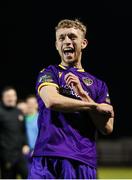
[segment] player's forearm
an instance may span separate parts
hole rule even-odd
[[[113,131],[114,119],[112,116],[111,118],[109,118],[106,124],[105,129],[105,134],[109,134]]]
[[[79,100],[74,99],[67,97],[64,96],[59,94],[52,95],[52,94],[45,96],[48,98],[45,98],[44,93],[46,93],[46,90],[45,92],[41,92],[41,97],[43,100],[47,108],[50,108],[57,111],[65,112],[69,112],[84,111],[91,111],[95,109],[96,107],[96,103],[92,102],[93,103],[86,102]]]
[[[55,110],[66,112],[70,112],[83,111],[91,111],[95,109],[96,107],[96,103],[91,103],[83,101],[70,98],[62,96],[61,94],[57,99],[58,100],[54,100],[52,105],[51,108]]]
[[[113,131],[113,127],[114,117],[110,117],[110,116],[106,114],[102,114],[97,112],[96,113],[90,112],[90,115],[95,125],[100,132],[105,135],[109,134]]]
[[[115,116],[114,115],[113,109],[112,111],[112,115],[111,117],[110,115],[110,114],[105,113],[107,114],[105,114],[98,111],[98,108],[97,109],[96,107],[95,111],[93,111],[89,112],[90,115],[96,127],[104,134],[109,134],[113,131],[113,127],[114,117],[113,117],[112,116]],[[81,94],[81,98],[83,101],[90,102],[88,101],[93,102],[95,102],[86,94],[88,93],[84,92]],[[97,107],[100,105],[98,104],[97,104]],[[107,107],[107,104],[106,105]]]
[[[79,95],[81,99],[81,100],[86,102],[90,102],[94,103],[94,102],[88,95],[86,91],[82,91],[82,93],[81,91]]]

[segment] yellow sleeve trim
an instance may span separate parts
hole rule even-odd
[[[44,68],[39,72],[41,73],[46,69]]]
[[[44,86],[48,86],[49,85],[54,86],[58,88],[60,87],[57,85],[58,84],[47,82],[43,82],[45,83],[40,84],[38,88],[38,93],[39,93],[41,88]]]

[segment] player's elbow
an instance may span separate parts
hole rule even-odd
[[[108,135],[112,133],[113,131],[113,117],[110,121],[110,122],[107,123],[105,127],[105,133],[104,131],[105,135]]]
[[[108,135],[112,133],[113,131],[113,126],[111,125],[107,125],[105,128],[105,134]]]
[[[41,97],[44,103],[46,108],[53,109],[53,110],[58,106],[60,102],[60,98],[59,98],[58,94],[49,93],[51,94],[47,93],[47,94],[45,97],[42,93]]]
[[[44,101],[46,108],[52,108],[54,103],[53,104],[53,100],[50,98],[49,98],[45,101]]]
[[[45,102],[45,104],[46,108],[55,109],[58,103],[58,102],[57,98],[51,97],[49,97]]]
[[[100,132],[104,135],[108,135],[112,133],[113,129],[113,127],[107,125],[107,126],[101,129],[100,128]]]
[[[47,102],[43,102],[45,103],[45,107],[47,108],[51,108],[52,104],[50,101],[45,101]]]

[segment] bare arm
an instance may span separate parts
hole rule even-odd
[[[114,115],[113,107],[110,105],[103,103],[102,104],[98,104],[97,107],[96,111],[92,112],[89,112],[90,116],[91,116],[93,121],[96,126],[100,131],[103,134],[109,134],[113,131]],[[105,108],[106,112],[109,112],[106,114],[102,113],[102,109],[104,110]]]
[[[96,109],[93,111],[89,112],[90,115],[94,123],[99,130],[102,134],[109,134],[113,131],[114,117],[114,111],[112,106],[108,104],[104,103],[99,104],[97,103]],[[94,102],[87,94],[84,90],[84,93],[81,94],[81,99],[86,102]]]
[[[89,111],[89,113],[95,125],[100,131],[101,133],[106,134],[110,134],[113,130],[114,118],[114,114],[113,107],[110,105],[105,103],[101,103],[101,104],[96,103],[96,107],[94,111]],[[94,102],[83,89],[78,78],[78,77],[71,73],[68,73],[65,77],[67,85],[71,85],[76,93],[81,97],[82,101],[93,103],[95,103]]]
[[[40,92],[40,96],[45,104],[46,107],[49,108],[50,108],[57,111],[68,112],[85,111],[91,111],[95,109],[97,105],[95,102],[87,102],[79,100],[74,99],[60,95],[56,87],[52,86],[45,86],[41,88]]]

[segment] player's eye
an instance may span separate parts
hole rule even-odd
[[[75,40],[77,38],[73,37],[72,36],[71,40]]]
[[[77,36],[73,34],[69,34],[69,38],[72,40],[76,40],[77,38]]]
[[[60,36],[59,39],[59,41],[62,41],[66,38],[64,36]]]

